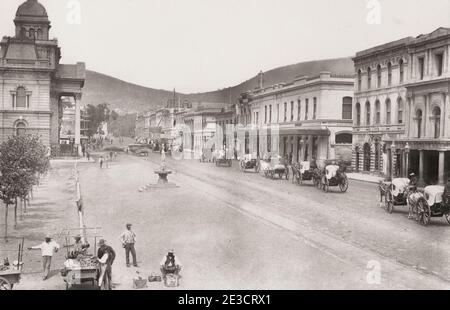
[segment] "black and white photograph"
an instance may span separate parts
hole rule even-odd
[[[275,302],[269,291],[390,290],[450,290],[450,0],[81,0],[0,0],[0,290],[23,291],[93,291],[97,290],[186,292],[193,291],[254,291],[252,295],[222,295],[221,304],[266,305]],[[196,304],[211,307],[220,300],[183,294],[176,297],[176,304]]]

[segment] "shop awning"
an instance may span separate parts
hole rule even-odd
[[[289,135],[296,136],[303,135],[324,136],[330,136],[331,132],[328,128],[316,127],[306,127],[301,126],[303,127],[291,128],[280,128],[279,131],[280,136],[285,136]]]

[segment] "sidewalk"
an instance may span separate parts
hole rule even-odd
[[[379,182],[384,180],[384,178],[382,177],[375,176],[366,174],[358,173],[347,173],[347,177],[352,180],[354,180],[372,183],[379,183]]]

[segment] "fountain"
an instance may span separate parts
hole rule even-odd
[[[158,169],[153,172],[159,176],[159,178],[157,184],[148,184],[147,186],[139,188],[139,192],[153,188],[159,189],[168,188],[175,188],[179,187],[175,184],[168,181],[168,176],[173,173],[171,170],[167,169],[166,164],[166,158],[165,147],[166,146],[162,145],[161,158],[161,163],[159,169]]]

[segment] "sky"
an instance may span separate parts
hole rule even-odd
[[[51,36],[58,38],[62,51],[62,63],[85,62],[88,69],[112,76],[138,85],[187,93],[210,91],[236,85],[254,76],[260,71],[305,61],[352,56],[358,51],[405,37],[431,32],[439,27],[450,27],[450,0],[242,0],[39,0],[46,8],[52,25]],[[0,36],[14,36],[13,21],[17,8],[24,0],[0,0]]]

